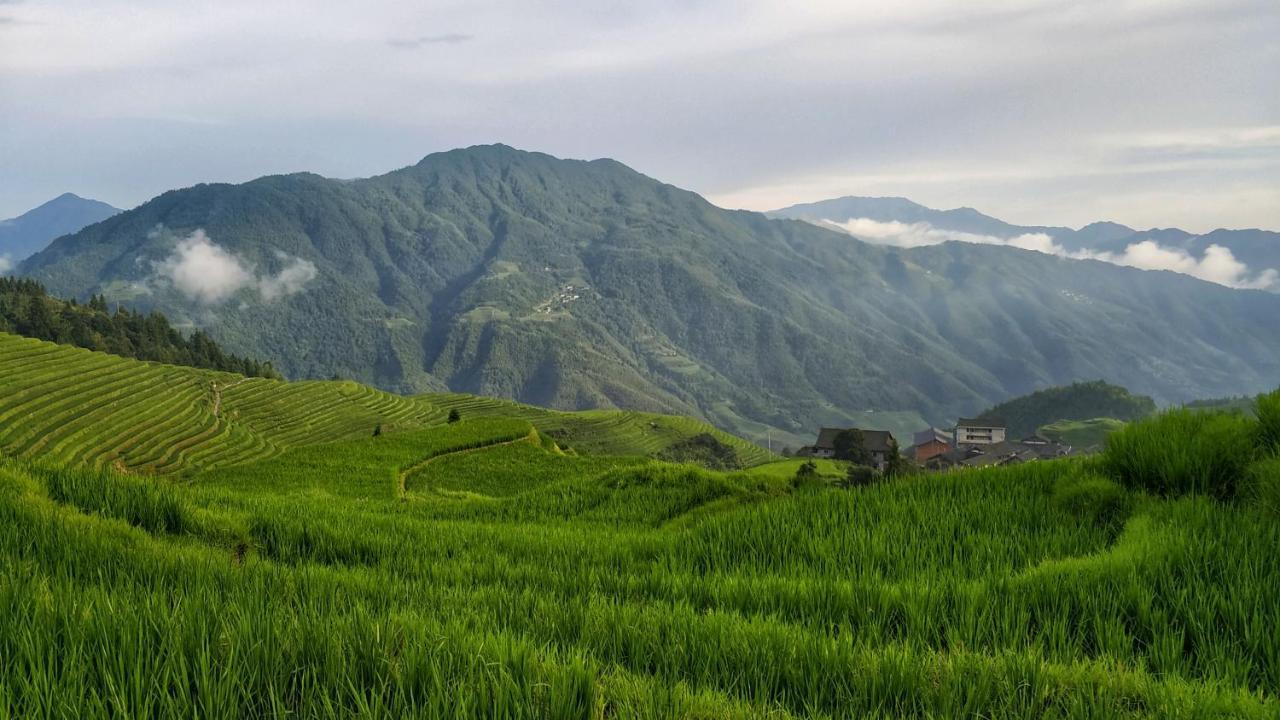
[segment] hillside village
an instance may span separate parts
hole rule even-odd
[[[887,470],[895,452],[926,470],[1009,465],[1081,454],[1086,452],[1035,433],[1011,441],[1007,424],[1003,420],[988,418],[960,418],[950,431],[931,427],[913,433],[911,444],[904,448],[889,430],[846,428],[821,428],[814,444],[802,447],[795,455],[801,457],[836,459],[853,459],[883,472]],[[841,446],[851,442],[860,444],[860,450]]]

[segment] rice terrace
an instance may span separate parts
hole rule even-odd
[[[665,447],[709,428],[681,419],[620,413],[563,413],[457,395],[399,398],[348,382],[237,381],[225,373],[136,361],[0,334],[2,540],[0,709],[12,717],[1206,717],[1276,717],[1280,680],[1280,565],[1274,561],[1280,542],[1280,394],[1262,398],[1255,416],[1174,410],[1116,431],[1102,456],[906,477],[850,487],[830,460],[809,480],[796,480],[802,461],[781,459],[730,438],[743,467],[725,472],[653,459]],[[219,414],[213,415],[213,385],[224,386]]]

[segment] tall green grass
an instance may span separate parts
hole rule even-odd
[[[1106,471],[1129,487],[1167,496],[1195,493],[1207,494],[1223,499],[1233,497],[1238,483],[1257,454],[1257,422],[1239,414],[1176,409],[1127,425],[1108,436],[1101,462]]]
[[[1280,389],[1271,393],[1260,395],[1256,400],[1256,414],[1258,426],[1258,439],[1260,447],[1267,453],[1280,454]]]
[[[110,472],[87,469],[67,469],[36,465],[31,473],[44,481],[50,500],[75,506],[83,511],[121,520],[154,533],[182,533],[190,530],[193,524],[191,514],[171,482],[148,477],[132,477]]]
[[[1198,492],[1168,498],[1105,476],[1107,460],[1047,462],[885,481],[868,487],[793,492],[786,467],[722,474],[689,466],[587,455],[568,457],[529,437],[526,421],[476,420],[293,451],[270,460],[193,475],[183,483],[0,460],[0,717],[758,718],[1057,718],[1276,717],[1280,707],[1279,523],[1261,502],[1221,503]],[[1255,476],[1280,477],[1267,461],[1250,464],[1234,487],[1250,498]],[[404,498],[395,493],[396,477],[416,467]]]

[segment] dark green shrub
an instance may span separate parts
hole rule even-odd
[[[1108,478],[1087,474],[1062,477],[1055,483],[1052,498],[1054,504],[1069,514],[1088,520],[1100,527],[1119,527],[1128,516],[1132,507],[1131,497],[1124,488]]]
[[[455,423],[461,420],[461,416],[460,411],[456,408],[452,408],[449,412],[447,419],[447,423]]]
[[[1127,487],[1168,496],[1202,492],[1224,500],[1233,496],[1238,482],[1255,456],[1256,422],[1242,415],[1179,409],[1165,412],[1149,419],[1132,423],[1108,436],[1101,462],[1104,471]]]
[[[1270,453],[1280,453],[1280,389],[1271,393],[1260,395],[1256,401],[1256,412],[1258,423],[1258,443],[1261,450]]]
[[[792,480],[792,486],[794,490],[811,490],[816,489],[821,486],[823,482],[818,472],[817,465],[811,459],[800,465],[795,474]]]
[[[873,467],[862,465],[852,464],[847,468],[846,475],[843,482],[843,486],[849,488],[867,486],[879,481],[882,477],[881,473]]]

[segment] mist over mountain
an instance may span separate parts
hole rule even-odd
[[[770,217],[800,219],[849,234],[870,242],[907,247],[937,244],[950,241],[1013,246],[1076,259],[1094,259],[1141,269],[1175,271],[1227,286],[1280,292],[1280,233],[1255,229],[1239,230],[1220,229],[1200,235],[1175,228],[1138,230],[1113,222],[1096,222],[1078,229],[1063,227],[1014,225],[969,208],[935,210],[903,198],[845,197],[792,206],[767,213]]]
[[[716,208],[696,194],[650,179],[613,160],[575,161],[498,146],[482,146],[430,155],[417,164],[374,178],[341,182],[306,173],[179,189],[57,241],[19,268],[64,296],[98,293],[205,328],[227,350],[270,360],[289,377],[349,377],[403,393],[446,388],[564,408],[622,407],[696,415],[751,438],[803,439],[818,425],[889,426],[901,432],[926,422],[939,423],[1041,387],[1102,378],[1165,402],[1262,391],[1280,379],[1280,295],[1230,289],[1176,273],[1150,272],[990,244],[953,243],[898,247],[865,243],[814,224]],[[938,212],[895,199],[900,212],[856,210],[875,221],[943,227],[943,215],[971,234],[1049,235],[1055,228],[1016,228],[970,210]],[[1111,242],[1121,230],[1108,226],[1089,229],[1090,242]]]
[[[27,257],[43,249],[55,238],[73,232],[117,214],[120,210],[100,201],[82,198],[70,193],[65,193],[15,218],[0,221],[0,273],[5,271]]]

